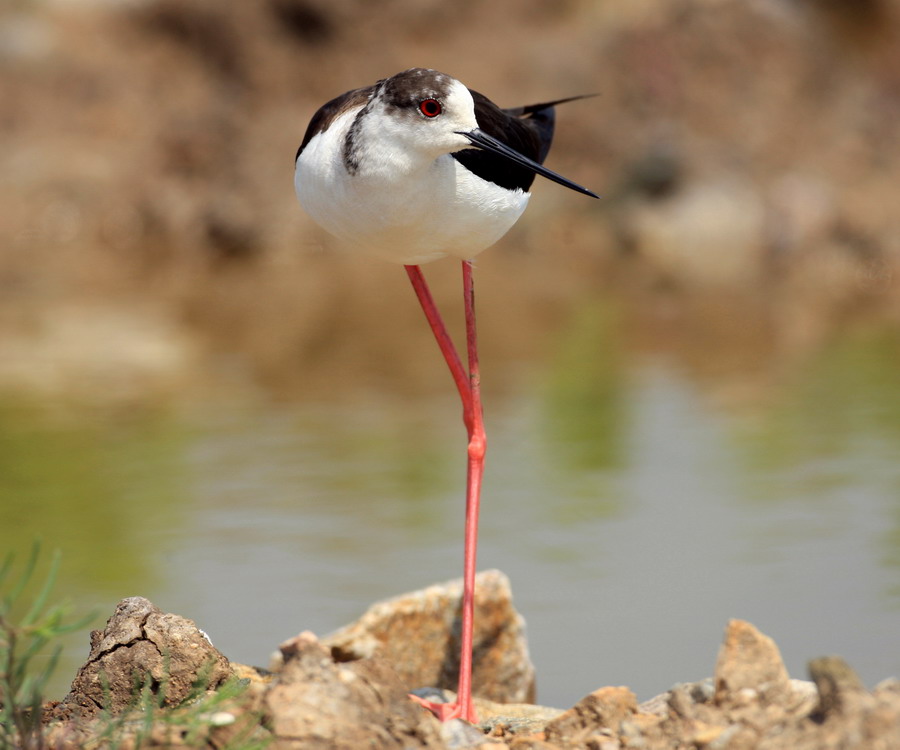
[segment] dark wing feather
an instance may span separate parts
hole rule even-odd
[[[318,133],[326,131],[338,116],[352,108],[366,104],[375,88],[374,85],[349,91],[331,100],[322,106],[313,116],[307,128],[304,136],[295,156],[295,162],[311,139]]]
[[[552,108],[542,114],[543,127],[539,129],[533,115],[527,118],[511,116],[480,93],[470,90],[475,103],[476,119],[481,130],[505,143],[526,157],[539,161],[546,155],[553,132],[553,112]],[[480,149],[465,149],[451,155],[463,166],[476,175],[507,189],[521,189],[527,191],[533,182],[535,176],[533,172],[502,157]],[[546,149],[542,144],[543,138],[547,139]]]
[[[549,151],[552,142],[555,120],[555,105],[583,98],[585,96],[576,96],[538,104],[506,109],[502,109],[478,92],[470,90],[474,100],[476,119],[481,129],[495,138],[502,141],[523,155],[539,163],[543,163]],[[527,191],[533,183],[535,176],[533,172],[502,157],[479,149],[467,149],[452,154],[463,166],[478,176],[507,189],[521,189]]]
[[[513,116],[521,117],[530,114],[561,104],[597,96],[597,94],[589,94],[585,95],[578,95],[542,103],[517,107],[504,109],[503,111]]]
[[[519,118],[528,118],[524,121],[530,124],[535,129],[541,145],[538,162],[543,163],[547,156],[552,142],[554,123],[555,107],[558,105],[595,96],[595,94],[573,96],[542,103],[512,108],[507,108],[503,110],[508,115]]]

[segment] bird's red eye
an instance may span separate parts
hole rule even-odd
[[[440,102],[432,98],[423,100],[419,104],[419,110],[425,117],[432,118],[436,117],[442,113],[442,107]]]

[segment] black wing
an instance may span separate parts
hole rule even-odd
[[[308,126],[302,141],[295,155],[295,162],[311,139],[319,133],[327,130],[337,117],[348,110],[366,104],[375,88],[374,85],[349,91],[331,100],[322,106],[313,116]]]
[[[475,103],[476,119],[480,128],[525,156],[539,163],[543,163],[550,149],[554,132],[555,116],[555,105],[583,98],[585,96],[575,96],[549,102],[506,109],[502,109],[480,93],[470,90]],[[534,181],[535,173],[502,157],[480,149],[467,149],[451,155],[464,166],[478,176],[505,188],[528,190]]]
[[[553,132],[554,111],[551,107],[538,113],[532,113],[526,118],[506,112],[480,93],[470,90],[475,103],[475,115],[480,129],[532,160],[541,162],[548,151]],[[503,188],[528,190],[536,177],[534,172],[498,155],[479,149],[464,149],[451,155],[463,166],[474,174]],[[546,147],[541,143],[546,139]],[[536,115],[540,120],[534,122]]]

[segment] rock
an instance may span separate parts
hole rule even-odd
[[[830,656],[811,660],[809,670],[819,695],[813,709],[770,732],[766,743],[761,745],[764,749],[817,750],[835,748],[865,748],[884,749],[900,747],[900,700],[897,692],[888,682],[869,693],[853,670],[840,657]]]
[[[364,658],[378,657],[391,664],[408,690],[424,686],[452,689],[457,687],[459,655],[460,607],[463,581],[455,580],[376,603],[356,622],[322,639],[338,661],[352,661]],[[523,618],[514,610],[508,577],[499,571],[489,569],[476,576],[473,678],[473,694],[500,703],[531,703],[535,696],[535,672],[528,652]]]
[[[479,728],[460,719],[453,719],[442,724],[440,730],[441,739],[447,750],[475,750],[479,748],[491,748],[491,750],[499,750],[506,745],[501,741],[486,737],[484,733]]]
[[[761,633],[751,624],[740,620],[731,620],[727,625],[724,642],[720,648],[714,672],[715,702],[720,705],[745,702],[758,695],[765,703],[773,703],[785,700],[792,692],[791,682],[777,646],[772,639]]]
[[[374,658],[342,663],[335,661],[330,650],[311,633],[305,632],[281,645],[284,665],[264,695],[263,704],[268,724],[276,739],[274,747],[280,750],[300,749],[356,750],[360,748],[383,748],[442,747],[439,721],[408,699],[406,688],[384,659]]]
[[[573,707],[546,725],[545,734],[547,741],[572,743],[581,741],[590,735],[596,734],[601,730],[607,730],[613,735],[618,734],[624,721],[637,713],[637,704],[635,696],[627,687],[603,687],[585,697]]]
[[[563,714],[564,710],[550,707],[530,704],[502,704],[479,700],[476,705],[481,728],[493,736],[520,735],[531,735],[543,732],[546,725]]]
[[[141,685],[147,685],[160,699],[163,706],[172,707],[184,701],[191,693],[197,681],[202,679],[204,688],[212,689],[221,684],[231,673],[228,660],[212,644],[207,636],[192,621],[177,615],[164,613],[146,598],[132,597],[121,601],[103,631],[91,631],[91,648],[88,660],[79,670],[63,703],[65,708],[83,716],[91,716],[103,708],[118,714],[134,702]]]
[[[869,692],[855,673],[840,657],[823,657],[810,662],[811,682],[789,679],[775,643],[747,622],[729,621],[712,680],[678,684],[664,694],[638,705],[628,687],[600,687],[566,711],[533,705],[496,703],[478,699],[479,727],[456,719],[442,724],[408,697],[408,685],[383,654],[394,654],[389,642],[426,643],[441,636],[426,606],[449,609],[453,583],[375,605],[360,623],[381,607],[396,617],[374,621],[382,628],[356,633],[375,655],[349,659],[351,640],[320,641],[307,631],[280,646],[281,666],[277,673],[228,663],[192,621],[162,612],[146,599],[135,597],[121,601],[103,631],[92,631],[90,659],[79,671],[63,704],[45,706],[45,747],[96,747],[105,740],[126,748],[145,742],[157,747],[180,747],[200,729],[205,747],[219,748],[247,742],[270,742],[271,750],[415,750],[599,750],[692,748],[696,750],[837,750],[841,748],[900,748],[900,680],[886,680]],[[109,718],[98,713],[101,706],[119,713],[135,701],[135,679],[157,694],[162,709],[178,706],[200,685],[213,690],[230,675],[240,676],[245,690],[198,716],[189,708],[148,715],[124,724],[111,739]],[[503,602],[510,613],[507,579],[494,571],[479,578],[507,596],[486,597],[499,613]],[[448,689],[433,689],[433,694],[455,699]],[[496,647],[503,635],[481,641]]]
[[[809,664],[809,672],[818,692],[818,704],[813,714],[817,721],[825,721],[831,716],[850,714],[858,705],[867,692],[861,680],[852,668],[841,658],[837,656],[814,658]]]
[[[622,231],[631,247],[665,277],[693,287],[726,287],[744,284],[760,275],[762,252],[765,245],[765,213],[762,198],[751,182],[734,173],[709,177],[704,181],[689,182],[658,200],[630,200],[621,211]]]

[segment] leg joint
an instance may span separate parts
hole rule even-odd
[[[480,461],[484,458],[486,451],[486,434],[482,431],[478,431],[471,436],[468,445],[468,456],[470,460]]]

